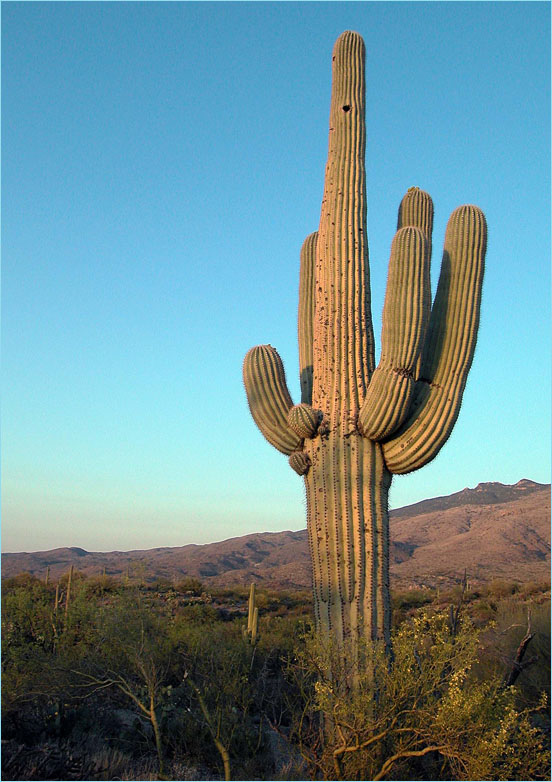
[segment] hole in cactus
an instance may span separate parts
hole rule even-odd
[[[342,109],[346,114],[346,112],[350,111],[351,108],[350,105],[344,105],[342,108]]]

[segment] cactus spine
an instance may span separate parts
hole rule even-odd
[[[366,227],[364,42],[357,33],[346,31],[334,46],[328,158],[319,230],[307,237],[301,250],[298,318],[301,404],[293,407],[280,357],[270,344],[251,348],[244,360],[244,382],[252,416],[267,440],[289,458],[290,466],[305,479],[316,623],[323,637],[331,634],[340,642],[360,636],[390,642],[388,493],[393,475],[416,470],[434,458],[449,436],[458,414],[477,336],[486,240],[486,225],[482,210],[470,205],[455,209],[448,224],[438,290],[432,306],[429,274],[433,212],[431,197],[418,188],[409,188],[399,207],[397,231],[392,243],[383,318],[381,359],[375,368]]]

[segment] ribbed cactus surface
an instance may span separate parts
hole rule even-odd
[[[301,250],[298,318],[301,403],[294,406],[286,385],[283,366],[276,350],[268,345],[251,348],[244,361],[244,381],[252,416],[267,440],[289,458],[290,466],[306,480],[307,524],[312,563],[315,615],[320,632],[341,641],[361,635],[390,643],[388,492],[393,474],[414,471],[434,458],[448,437],[457,418],[476,343],[486,242],[486,219],[476,206],[462,206],[453,212],[447,228],[441,271],[435,300],[431,305],[430,268],[433,205],[430,196],[418,188],[410,188],[400,203],[396,235],[392,240],[383,316],[380,361],[375,368],[366,226],[364,42],[358,33],[346,31],[334,46],[328,158],[319,229],[307,237]]]

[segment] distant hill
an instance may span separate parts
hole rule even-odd
[[[429,499],[392,511],[391,515],[395,518],[418,515],[425,513],[444,510],[465,505],[488,505],[516,501],[531,494],[546,491],[550,492],[550,484],[541,484],[525,479],[513,485],[507,485],[497,482],[480,483],[474,489],[466,488],[450,495]]]
[[[512,486],[491,482],[446,496],[426,500],[390,512],[392,587],[449,585],[458,581],[466,568],[473,583],[502,578],[524,582],[550,578],[550,486],[524,479]],[[255,582],[278,588],[308,588],[311,584],[311,569],[306,530],[274,533],[256,533],[215,543],[122,552],[90,552],[74,547],[39,552],[2,554],[2,577],[8,577],[24,571],[43,577],[48,566],[53,579],[66,572],[71,564],[86,575],[98,574],[105,568],[108,574],[150,580],[160,578],[177,579],[192,575],[207,584],[220,586]]]

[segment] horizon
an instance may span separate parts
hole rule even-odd
[[[157,546],[144,549],[110,549],[88,550],[78,546],[59,546],[52,549],[41,550],[7,551],[2,550],[1,554],[22,554],[45,553],[58,550],[71,550],[81,551],[86,554],[101,553],[135,553],[174,548],[185,548],[190,546],[199,547],[236,540],[246,537],[257,535],[273,535],[306,531],[306,524],[299,529],[285,529],[273,531],[259,531],[251,532],[240,535],[202,543],[189,542],[176,546]],[[482,482],[473,487],[467,487],[452,494],[460,493],[464,491],[474,491],[481,486],[497,485],[515,487],[522,483],[528,483],[545,488],[552,484],[548,483],[542,484],[526,478],[522,478],[514,484],[504,484],[496,481]],[[393,511],[398,511],[433,500],[453,495],[439,495],[434,497],[429,497],[411,504],[390,510],[390,520],[393,519]]]
[[[242,360],[251,346],[270,342],[282,356],[292,397],[299,400],[297,312],[300,246],[318,224],[327,151],[332,46],[343,29],[356,29],[365,39],[367,55],[367,201],[373,325],[378,351],[387,266],[399,202],[411,185],[427,189],[435,204],[431,289],[436,288],[446,220],[457,205],[474,202],[486,213],[489,235],[478,344],[456,427],[437,459],[419,471],[393,480],[389,508],[396,509],[484,482],[516,483],[520,474],[542,484],[550,481],[550,5],[540,1],[509,3],[356,2],[2,3],[3,99],[3,413],[2,552],[78,547],[88,551],[145,550],[209,542],[306,526],[303,482],[262,438],[250,416],[241,377]]]

